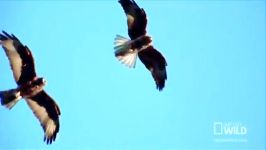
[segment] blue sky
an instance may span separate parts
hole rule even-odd
[[[62,114],[60,118],[61,127],[56,141],[51,145],[46,145],[43,141],[43,132],[37,120],[24,101],[21,101],[10,111],[1,106],[0,111],[0,149],[234,149],[261,150],[265,148],[265,1],[261,0],[255,1],[180,1],[168,0],[150,1],[138,0],[137,3],[144,8],[148,16],[148,32],[153,38],[154,46],[166,57],[168,64],[167,68],[168,78],[165,89],[161,92],[157,91],[153,80],[149,72],[138,59],[136,69],[128,69],[114,58],[113,41],[116,34],[127,36],[126,17],[121,7],[117,1],[98,1],[0,1],[0,29],[14,34],[25,44],[30,48],[35,58],[36,69],[39,76],[45,77],[48,83],[45,89],[57,102],[60,106]],[[1,49],[0,56],[0,91],[16,87],[5,53]],[[227,130],[236,129],[230,136]]]

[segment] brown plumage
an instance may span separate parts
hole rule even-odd
[[[151,38],[146,33],[147,19],[146,14],[143,8],[140,8],[134,0],[119,0],[119,4],[120,3],[127,17],[128,33],[131,40],[129,40],[123,36],[117,35],[115,39],[115,56],[124,64],[129,67],[135,67],[137,55],[141,61],[145,66],[151,73],[155,81],[157,89],[161,91],[165,85],[165,81],[167,78],[167,74],[166,69],[167,63],[163,55],[157,50],[152,46],[152,42]]]
[[[54,100],[43,90],[45,83],[45,79],[37,77],[35,70],[34,60],[31,52],[28,47],[22,44],[17,37],[12,34],[10,35],[3,30],[3,34],[0,34],[0,44],[3,48],[8,59],[13,73],[13,76],[18,86],[17,88],[5,91],[0,91],[1,104],[5,106],[10,109],[14,106],[19,99],[24,98],[31,109],[40,122],[43,129],[45,133],[44,140],[47,144],[51,144],[56,138],[56,136],[59,130],[59,120],[60,110],[58,106]]]

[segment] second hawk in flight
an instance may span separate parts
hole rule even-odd
[[[130,68],[135,67],[137,55],[141,61],[145,66],[151,73],[156,83],[156,88],[160,91],[164,88],[167,77],[166,69],[167,63],[165,59],[160,52],[153,47],[151,37],[146,34],[147,19],[146,14],[144,10],[138,6],[134,0],[118,0],[127,16],[128,34],[131,40],[128,39],[118,34],[115,39],[115,55],[118,59],[120,61],[124,64]]]

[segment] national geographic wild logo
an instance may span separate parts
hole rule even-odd
[[[245,142],[249,141],[247,139],[248,129],[246,125],[240,122],[226,122],[216,121],[218,122],[213,122],[213,131],[214,141],[217,142]]]

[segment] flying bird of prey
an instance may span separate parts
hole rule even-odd
[[[28,105],[38,119],[44,131],[44,140],[47,144],[51,144],[56,138],[56,136],[59,130],[59,120],[60,110],[58,106],[54,100],[44,91],[44,87],[46,82],[45,79],[37,76],[35,70],[34,61],[33,57],[29,48],[21,43],[17,37],[12,34],[10,35],[4,31],[2,31],[2,35],[0,32],[0,44],[3,48],[8,59],[13,73],[13,76],[17,84],[17,88],[12,89],[4,91],[0,91],[0,96],[1,104],[5,106],[10,110],[21,98],[25,99]]]
[[[167,77],[166,69],[167,63],[165,59],[162,54],[153,47],[151,37],[146,34],[147,18],[144,9],[139,7],[134,0],[119,0],[119,4],[120,3],[127,17],[128,34],[131,40],[128,39],[120,35],[116,35],[114,45],[115,43],[115,55],[117,59],[130,68],[134,68],[136,63],[137,55],[141,61],[145,66],[151,73],[156,83],[156,88],[160,91],[164,88]]]

